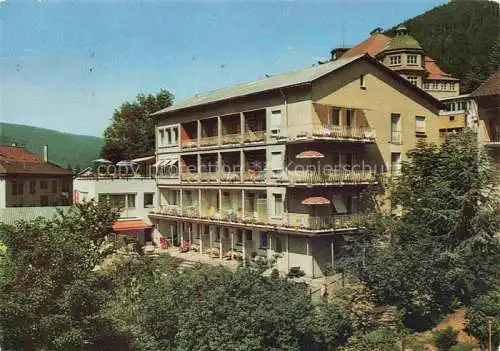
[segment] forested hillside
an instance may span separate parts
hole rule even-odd
[[[469,93],[500,67],[500,43],[499,34],[500,30],[499,11],[499,4],[492,1],[451,1],[450,3],[437,7],[425,13],[403,22],[409,29],[411,34],[418,40],[425,50],[428,56],[434,58],[443,69],[456,76],[462,80],[462,90]],[[389,35],[393,36],[395,27],[388,31]]]
[[[42,156],[44,144],[49,146],[49,160],[58,164],[66,168],[69,164],[74,169],[77,165],[82,168],[90,164],[92,160],[98,157],[104,141],[99,137],[70,134],[48,129],[41,128],[30,126],[6,123],[0,123],[0,145],[10,145],[14,143],[25,148],[39,156]]]

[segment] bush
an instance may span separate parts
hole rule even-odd
[[[287,275],[288,278],[296,278],[301,277],[305,275],[305,272],[301,270],[299,266],[295,267],[291,267]]]
[[[443,330],[437,331],[434,333],[434,343],[437,348],[441,351],[449,351],[453,346],[457,344],[457,338],[458,332],[454,330],[450,327],[447,327],[447,328]]]
[[[450,348],[450,351],[472,351],[474,348],[474,346],[470,344],[460,343],[455,345]]]
[[[476,298],[472,300],[466,315],[468,323],[467,328],[467,332],[476,338],[483,347],[486,347],[488,343],[488,324],[486,316],[496,317],[492,324],[492,342],[495,349],[500,343],[500,292],[494,291]]]

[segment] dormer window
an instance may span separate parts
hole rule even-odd
[[[410,65],[418,65],[418,56],[416,55],[408,55],[407,58],[407,64]]]
[[[400,65],[401,63],[401,55],[394,55],[389,57],[391,67],[393,65]]]
[[[414,85],[416,85],[417,87],[418,83],[418,78],[415,76],[407,76],[407,80]]]

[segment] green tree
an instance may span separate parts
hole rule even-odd
[[[0,240],[5,246],[0,263],[2,271],[0,280],[0,344],[8,350],[102,350],[111,349],[117,344],[118,336],[114,333],[109,321],[102,317],[100,312],[108,294],[109,279],[96,273],[94,269],[110,250],[104,239],[111,222],[117,215],[111,210],[93,202],[80,206],[76,206],[66,212],[61,212],[53,219],[39,218],[31,222],[20,221],[13,226],[1,225],[0,230]],[[110,223],[104,223],[102,218],[106,218]]]
[[[407,326],[416,329],[426,328],[438,320],[442,313],[451,308],[453,301],[457,299],[466,302],[471,298],[492,288],[497,284],[500,270],[500,243],[496,234],[499,230],[500,219],[496,209],[499,199],[496,187],[494,169],[484,152],[477,147],[474,133],[465,132],[449,139],[439,147],[422,143],[414,150],[409,153],[409,161],[403,165],[401,176],[390,186],[388,199],[389,207],[381,207],[367,224],[368,230],[357,247],[352,269],[373,291],[381,303],[395,304],[402,311]]]
[[[114,112],[110,124],[104,132],[104,136],[105,142],[101,151],[101,157],[108,159],[115,162],[121,160],[134,158],[146,154],[150,154],[154,153],[155,145],[155,119],[148,115],[165,108],[171,106],[174,99],[173,95],[167,90],[162,90],[154,95],[149,95],[139,94],[134,102],[126,102],[121,105]]]

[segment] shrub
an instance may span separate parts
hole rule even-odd
[[[288,278],[296,278],[301,277],[305,275],[305,272],[301,270],[299,266],[295,267],[291,267],[287,275]]]
[[[486,316],[496,317],[492,324],[492,342],[495,349],[500,343],[500,292],[494,291],[476,298],[472,300],[466,315],[468,323],[467,328],[467,332],[478,340],[483,347],[486,347],[488,342],[488,324]]]
[[[455,345],[450,348],[450,351],[472,351],[474,348],[475,347],[471,344],[460,343]]]
[[[457,344],[457,338],[458,332],[454,330],[453,330],[450,326],[443,330],[437,331],[434,334],[434,343],[437,348],[441,351],[449,351],[453,346]]]

